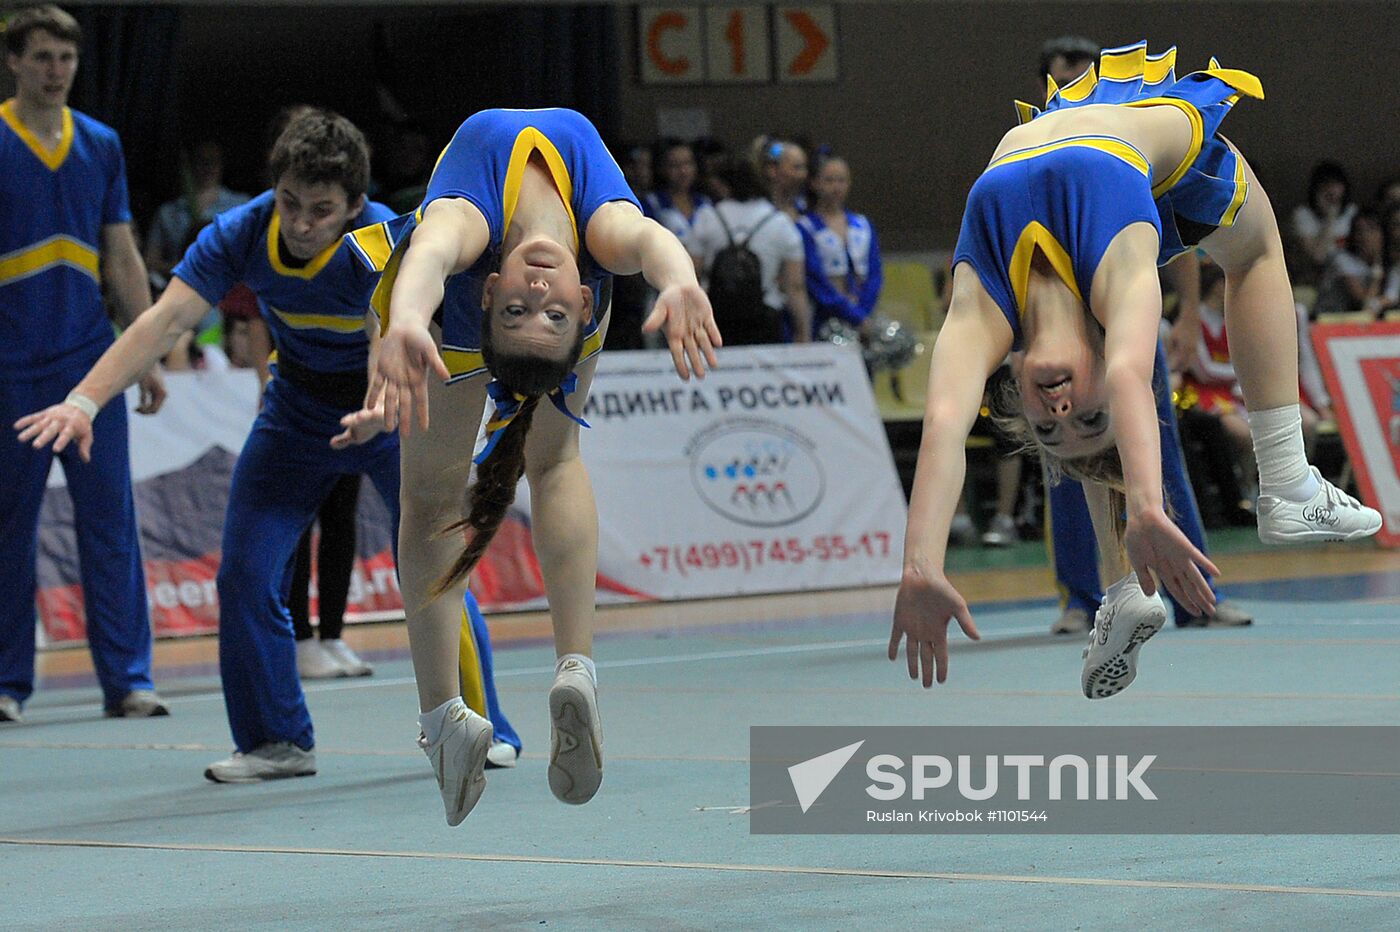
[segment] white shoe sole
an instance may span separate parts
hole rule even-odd
[[[1330,529],[1304,528],[1290,531],[1267,529],[1261,524],[1258,530],[1258,535],[1261,542],[1272,545],[1304,543],[1330,543],[1355,541],[1375,535],[1381,527],[1381,522],[1377,520],[1373,526],[1358,528],[1344,534]]]
[[[591,723],[589,698],[579,689],[567,683],[554,686],[550,691],[549,700],[552,725],[551,748],[548,782],[554,796],[562,802],[575,805],[586,803],[595,795],[602,781],[602,759],[600,743]]]
[[[255,776],[239,776],[219,775],[211,765],[204,772],[204,776],[212,782],[224,784],[249,784],[267,782],[272,780],[285,779],[315,775],[317,771],[314,767],[286,772],[272,773]]]
[[[1082,673],[1082,687],[1084,695],[1090,699],[1108,698],[1124,690],[1134,681],[1137,671],[1137,652],[1139,646],[1149,640],[1164,627],[1166,616],[1165,609],[1156,606],[1149,616],[1139,621],[1122,647],[1104,659],[1091,666],[1086,665]],[[1086,650],[1086,663],[1089,654]]]

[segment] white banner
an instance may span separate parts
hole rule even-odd
[[[641,598],[675,599],[837,588],[898,582],[907,506],[859,352],[823,343],[805,345],[723,349],[720,367],[701,381],[677,383],[669,352],[659,351],[602,353],[584,416],[593,428],[582,432],[582,451],[594,485],[600,513],[600,577]]]

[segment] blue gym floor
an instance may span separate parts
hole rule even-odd
[[[1138,681],[1118,698],[1091,703],[1078,693],[1081,640],[1045,634],[1056,608],[1048,601],[975,605],[984,643],[955,642],[950,683],[925,693],[884,657],[893,590],[868,590],[868,609],[841,616],[772,618],[608,636],[597,643],[607,762],[602,791],[583,808],[556,803],[545,781],[552,650],[536,642],[497,648],[498,687],[527,748],[516,770],[491,770],[483,801],[462,826],[447,828],[430,767],[416,746],[415,694],[404,650],[368,651],[375,677],[308,686],[318,732],[318,776],[251,786],[206,783],[201,769],[230,750],[215,669],[206,665],[162,669],[158,680],[174,714],[149,721],[103,720],[91,677],[67,675],[40,684],[23,725],[0,726],[0,924],[5,929],[484,929],[875,928],[917,923],[931,928],[1400,928],[1400,845],[1395,837],[985,836],[751,836],[748,831],[748,726],[758,724],[1395,724],[1400,717],[1400,569],[1352,575],[1239,584],[1230,593],[1259,619],[1251,629],[1165,631],[1144,648]]]

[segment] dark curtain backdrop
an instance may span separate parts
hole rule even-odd
[[[426,132],[434,157],[464,118],[482,108],[568,106],[589,115],[607,139],[618,124],[617,10],[608,6],[528,7],[471,4],[458,6],[284,7],[194,6],[184,8],[176,72],[184,142],[213,139],[225,147],[229,186],[251,192],[266,187],[264,168],[269,119],[286,104],[305,103],[336,109],[363,128],[382,155],[392,144],[402,118]]]
[[[148,202],[156,189],[163,188],[175,162],[171,154],[179,148],[179,107],[177,82],[173,80],[180,13],[176,7],[156,6],[70,7],[85,33],[72,99],[73,106],[116,129],[124,146],[134,210],[140,217],[153,206]]]

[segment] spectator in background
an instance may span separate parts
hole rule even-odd
[[[641,198],[646,214],[656,220],[682,240],[688,235],[698,209],[711,203],[709,198],[698,189],[699,178],[697,160],[692,145],[683,141],[674,140],[665,142],[659,147],[661,185]]]
[[[802,238],[795,223],[767,197],[748,159],[732,155],[718,172],[732,196],[699,211],[685,243],[700,273],[726,346],[782,342],[810,342],[812,333],[810,305],[806,290]]]
[[[1318,294],[1313,309],[1314,315],[1360,311],[1366,311],[1377,314],[1394,304],[1394,299],[1386,299],[1383,295],[1386,273],[1387,238],[1380,217],[1368,209],[1360,211],[1353,217],[1344,248],[1335,252],[1329,261],[1318,287]]]
[[[625,179],[636,197],[640,200],[654,188],[654,156],[651,147],[644,145],[632,145],[625,148],[624,158],[619,161]]]
[[[757,168],[770,202],[795,222],[807,208],[805,195],[808,176],[808,161],[806,150],[796,142],[782,140],[771,137],[759,137],[755,142],[753,163]]]
[[[866,216],[847,210],[846,204],[851,184],[849,164],[841,156],[829,155],[819,161],[812,185],[813,208],[799,217],[798,226],[803,238],[807,288],[813,309],[813,334],[817,334],[828,319],[837,318],[855,327],[864,327],[878,300],[883,279],[881,256],[875,230]]]
[[[1400,203],[1389,209],[1383,216],[1382,225],[1385,243],[1383,264],[1386,270],[1380,294],[1381,306],[1388,308],[1400,305]]]
[[[180,160],[181,196],[165,203],[158,208],[147,237],[145,252],[145,260],[149,270],[156,275],[159,286],[163,288],[174,265],[178,263],[198,232],[217,215],[249,200],[248,195],[232,191],[222,186],[223,168],[223,152],[217,142],[205,141],[196,145],[186,157],[183,153]]]
[[[1373,209],[1381,216],[1385,216],[1392,208],[1400,207],[1400,177],[1393,177],[1384,181],[1378,186]]]
[[[696,156],[699,182],[699,189],[713,202],[718,201],[730,196],[727,187],[718,176],[718,171],[730,154],[724,144],[712,138],[703,138],[692,144],[692,149]]]
[[[1314,281],[1346,239],[1358,207],[1350,201],[1350,183],[1342,167],[1333,161],[1323,161],[1316,164],[1312,170],[1309,182],[1307,203],[1296,208],[1291,219],[1291,232],[1302,252],[1301,260],[1308,264],[1307,268],[1298,270]]]
[[[361,480],[360,474],[348,474],[340,477],[319,508],[316,519],[321,529],[315,553],[318,597],[318,626],[314,632],[310,622],[309,597],[312,565],[311,527],[302,533],[293,559],[293,572],[288,605],[296,642],[297,670],[302,679],[372,676],[373,668],[359,657],[341,637],[356,550],[356,518]]]
[[[1043,84],[1045,75],[1051,77],[1059,87],[1064,87],[1085,73],[1098,58],[1100,49],[1098,44],[1083,36],[1067,35],[1049,40],[1042,46],[1038,76]]]

